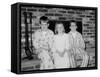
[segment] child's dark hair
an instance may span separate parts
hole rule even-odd
[[[70,23],[72,23],[72,22],[77,24],[75,20],[71,20]]]
[[[44,16],[41,16],[40,19],[40,24],[42,20],[43,21],[48,23],[49,21],[48,17]]]

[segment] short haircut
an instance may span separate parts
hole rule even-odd
[[[49,20],[48,17],[44,16],[41,16],[40,19],[40,24],[42,20],[43,21],[48,23]]]
[[[76,23],[77,24],[75,20],[71,20],[70,23]]]

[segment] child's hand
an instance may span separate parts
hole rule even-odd
[[[61,52],[57,51],[57,52],[59,55],[59,56],[63,57],[65,52]]]

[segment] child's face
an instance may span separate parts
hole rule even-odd
[[[56,27],[58,34],[61,33],[63,33],[64,29],[64,28],[63,24],[57,24]]]
[[[76,23],[72,22],[70,25],[71,32],[72,31],[76,31],[77,28]]]
[[[41,21],[41,29],[44,30],[48,29],[49,24],[45,21]]]

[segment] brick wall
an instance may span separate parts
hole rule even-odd
[[[23,11],[24,12],[31,12],[32,14],[32,29],[33,33],[36,29],[40,28],[39,23],[39,18],[44,15],[49,17],[50,20],[69,21],[71,20],[80,21],[82,22],[82,33],[86,46],[87,52],[93,52],[91,51],[95,52],[94,47],[95,49],[95,11],[93,10],[85,10],[71,9],[55,8],[47,8],[31,7],[22,7],[21,9],[21,13],[22,19],[21,17],[22,21],[21,20],[22,24],[22,32],[25,31],[25,25],[23,21],[24,21]],[[22,35],[22,39],[23,43],[25,41],[23,37],[24,36],[24,32]],[[27,19],[27,23],[28,21],[30,19]]]

